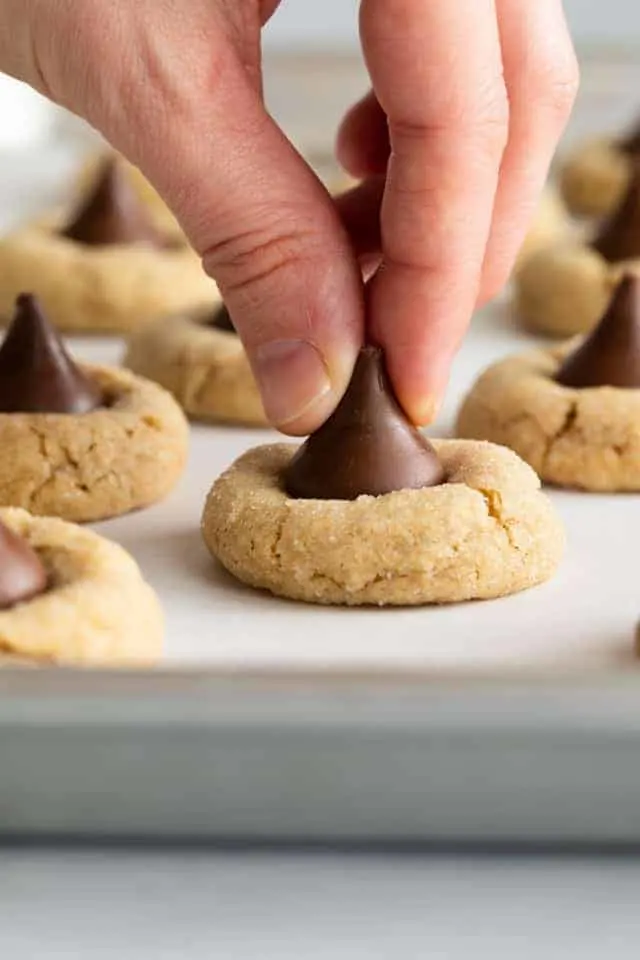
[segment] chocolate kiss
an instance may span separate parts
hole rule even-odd
[[[80,370],[67,352],[60,337],[44,316],[35,297],[25,294],[18,296],[14,317],[0,349],[0,413],[84,413],[101,406],[102,396],[99,387]]]
[[[0,609],[4,610],[44,592],[47,586],[47,574],[38,556],[25,540],[0,521]]]
[[[210,318],[206,321],[206,325],[221,331],[232,333],[236,333],[236,331],[227,308],[223,303],[221,306],[217,308]]]
[[[640,121],[638,121],[623,138],[619,140],[618,144],[620,149],[625,153],[632,156],[640,154]]]
[[[143,244],[164,246],[163,240],[153,226],[120,165],[114,158],[105,163],[92,191],[80,204],[71,221],[61,232],[64,237],[82,244],[94,246],[121,244]]]
[[[569,387],[582,388],[605,386],[640,389],[640,278],[633,275],[626,275],[619,283],[609,307],[599,324],[583,342],[577,350],[566,358],[556,377],[557,382]]]
[[[592,242],[592,247],[611,263],[640,257],[640,166],[634,172],[626,194],[616,211],[605,221],[600,230]]]
[[[300,448],[287,467],[284,478],[287,493],[294,498],[352,500],[363,494],[377,496],[401,489],[413,489],[437,485],[443,481],[443,471],[432,445],[408,420],[395,397],[385,366],[382,351],[369,345],[361,350],[348,388],[334,413]]]

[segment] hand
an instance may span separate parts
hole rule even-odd
[[[346,169],[368,182],[341,200],[343,219],[360,253],[383,263],[371,288],[368,321],[374,338],[386,348],[390,372],[404,406],[418,422],[430,422],[446,385],[450,365],[475,307],[496,295],[507,280],[537,204],[557,143],[569,116],[578,89],[578,66],[559,0],[362,0],[360,21],[362,45],[374,89],[345,118],[338,139],[338,155]]]
[[[351,172],[372,178],[336,205],[263,108],[260,63],[260,29],[279,4],[276,0],[7,0],[0,0],[0,66],[86,118],[142,170],[172,207],[227,302],[249,354],[271,420],[286,433],[307,433],[328,417],[345,388],[364,333],[364,295],[357,253],[383,262],[368,292],[367,319],[373,337],[386,347],[389,369],[401,402],[417,423],[430,421],[445,386],[449,365],[476,303],[499,289],[509,271],[575,94],[578,72],[558,0],[361,0],[362,41],[374,93],[351,111],[340,132],[339,154]]]

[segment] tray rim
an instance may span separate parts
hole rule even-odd
[[[560,730],[592,732],[629,730],[640,737],[640,670],[535,670],[512,673],[390,668],[370,669],[204,668],[191,667],[153,671],[113,670],[88,671],[64,667],[34,668],[8,668],[0,671],[0,726],[72,725],[117,727],[227,726],[260,727],[265,724],[325,728],[403,727],[417,729],[483,729],[485,734],[501,735],[517,726],[547,733]]]

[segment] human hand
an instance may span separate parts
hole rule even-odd
[[[0,0],[0,66],[88,120],[119,150],[138,165],[171,206],[221,290],[245,344],[271,420],[286,433],[309,433],[329,415],[345,388],[364,333],[364,294],[356,252],[383,260],[368,292],[367,321],[371,336],[385,347],[389,369],[401,402],[416,422],[430,421],[445,386],[449,365],[477,300],[489,297],[503,282],[523,236],[554,147],[575,97],[577,71],[559,0],[361,0],[362,42],[375,93],[351,111],[340,133],[339,154],[352,173],[372,178],[336,205],[263,108],[260,63],[260,30],[280,0],[80,0]]]
[[[366,182],[340,201],[344,221],[360,253],[382,264],[371,285],[368,321],[373,338],[385,347],[390,372],[404,406],[418,422],[430,422],[445,388],[450,366],[475,307],[496,295],[507,280],[537,204],[559,138],[570,114],[578,87],[578,68],[560,0],[362,0],[360,22],[363,49],[374,89],[346,115],[338,137],[338,155],[345,168]]]

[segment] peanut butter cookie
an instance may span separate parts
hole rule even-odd
[[[515,276],[515,310],[522,322],[533,331],[564,337],[590,330],[601,316],[620,277],[630,271],[640,271],[640,170],[632,179],[624,199],[613,215],[592,236],[565,240],[539,250],[527,259]]]
[[[564,200],[570,212],[576,217],[597,218],[609,215],[619,203],[627,190],[634,167],[640,157],[640,125],[636,125],[623,138],[605,137],[593,138],[578,145],[561,164],[559,173],[560,187]]]
[[[168,312],[193,309],[210,303],[214,285],[204,272],[199,258],[189,247],[157,229],[147,215],[118,166],[111,164],[104,167],[93,192],[72,215],[60,213],[17,230],[0,240],[0,320],[7,320],[17,295],[26,290],[35,292],[42,301],[53,323],[60,329],[68,331],[106,333],[130,331]]]
[[[169,316],[139,330],[130,337],[123,363],[133,371],[154,381],[168,389],[191,419],[256,426],[267,426],[260,395],[241,341],[235,332],[225,308],[218,302],[215,306],[188,314]]]
[[[162,650],[163,618],[158,598],[143,579],[135,562],[121,547],[88,530],[55,518],[35,517],[21,509],[1,508],[0,513],[0,646],[3,652],[4,666],[51,663],[81,666],[120,666],[147,665],[156,661]]]
[[[314,603],[357,605],[418,605],[500,597],[534,586],[552,577],[560,560],[565,542],[562,527],[532,470],[509,450],[489,444],[458,441],[433,441],[448,481],[436,486],[344,500],[294,499],[284,491],[282,477],[297,449],[292,445],[282,444],[260,447],[245,454],[215,483],[206,501],[201,528],[207,548],[234,576],[250,585],[286,597]]]
[[[202,521],[203,538],[209,550],[238,580],[281,596],[314,603],[356,605],[412,605],[449,602],[502,596],[538,584],[552,575],[560,559],[564,540],[562,528],[533,471],[510,451],[484,443],[460,441],[429,441],[409,423],[393,394],[379,350],[367,348],[360,354],[349,389],[331,418],[299,448],[284,443],[260,447],[246,453],[215,482],[206,501]]]
[[[0,504],[28,508],[32,513],[54,515],[74,521],[89,521],[115,516],[147,505],[165,496],[173,488],[186,463],[188,428],[182,412],[169,393],[154,384],[121,369],[74,363],[54,329],[49,325],[34,298],[24,295],[18,301],[15,317],[0,350]]]
[[[621,281],[611,304],[598,326],[588,337],[552,350],[539,350],[500,361],[483,373],[463,403],[458,417],[457,432],[460,437],[489,440],[510,447],[537,471],[543,480],[557,485],[592,491],[640,491],[640,279],[629,274]]]

